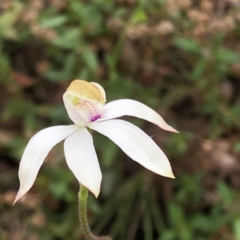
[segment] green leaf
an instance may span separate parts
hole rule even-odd
[[[222,182],[221,181],[218,185],[218,191],[220,195],[224,201],[227,205],[231,204],[233,202],[233,198],[234,198],[232,190],[224,183]]]
[[[67,16],[57,16],[57,17],[45,19],[40,22],[40,25],[44,28],[53,28],[63,25],[67,20]]]
[[[219,49],[216,54],[216,58],[224,62],[228,63],[232,63],[239,62],[240,60],[240,56],[236,53],[233,52],[233,51],[226,49]]]
[[[234,226],[235,239],[240,239],[240,218],[239,218],[235,221]]]
[[[137,8],[132,14],[130,22],[133,24],[136,24],[144,22],[147,20],[147,16],[142,8]]]
[[[98,63],[95,55],[93,51],[89,48],[85,47],[82,52],[82,57],[85,62],[92,71],[95,71],[97,69],[98,65]]]
[[[67,79],[72,77],[70,76],[72,75],[77,62],[78,55],[74,52],[71,53],[67,56],[66,61],[64,64],[64,66],[63,75],[66,76]]]
[[[234,146],[234,151],[240,152],[240,142],[237,142]]]
[[[78,47],[80,44],[81,40],[80,35],[81,37],[81,33],[79,28],[75,28],[65,32],[65,34],[64,34],[58,38],[56,38],[53,42],[53,44],[59,47],[70,49],[74,49]]]
[[[56,70],[48,70],[45,74],[44,72],[44,76],[53,81],[58,81],[60,82],[66,80],[66,76],[64,75],[62,71]]]
[[[175,37],[173,40],[173,43],[178,47],[184,50],[189,52],[200,53],[201,49],[199,44],[193,40],[188,39],[179,37]]]
[[[202,77],[203,74],[206,67],[207,63],[205,59],[203,59],[199,61],[195,66],[191,74],[191,78],[194,80],[196,80]]]
[[[2,35],[6,37],[14,39],[18,37],[18,35],[13,26],[21,11],[22,11],[23,5],[19,2],[14,2],[13,4],[12,2],[12,6],[11,10],[5,12],[0,14],[0,36]],[[1,7],[0,9],[1,11]]]
[[[184,211],[180,205],[173,203],[172,203],[168,205],[169,209],[169,213],[171,220],[171,221],[177,232],[180,240],[188,240],[192,239],[191,236],[191,231],[190,227],[187,223],[187,220]]]

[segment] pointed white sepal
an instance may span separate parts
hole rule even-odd
[[[117,100],[107,103],[106,106],[106,116],[103,120],[113,119],[116,118],[127,115],[127,116],[131,116],[146,120],[155,124],[161,128],[168,131],[175,132],[179,132],[167,124],[161,116],[155,111],[146,105],[140,102],[134,100],[128,99],[119,99],[121,100]]]
[[[92,136],[91,135],[86,128],[79,128],[77,131],[65,140],[64,145],[65,158],[69,167],[74,174],[77,179],[78,179],[79,183],[83,185],[97,197],[99,195],[102,176],[97,156],[94,148]]]
[[[20,163],[19,172],[20,188],[14,202],[14,204],[22,197],[27,193],[32,186],[35,180],[39,170],[44,160],[53,146],[54,146],[58,143],[66,138],[79,128],[75,125],[71,125],[69,126],[56,126],[47,128],[40,131],[31,138],[25,149]]]
[[[134,125],[128,122],[121,120],[107,120],[109,121],[96,122],[90,123],[88,127],[104,135],[113,141],[117,145],[132,159],[151,171],[166,177],[174,178],[171,167],[169,161],[166,156],[163,152],[153,140],[145,133],[140,129]]]

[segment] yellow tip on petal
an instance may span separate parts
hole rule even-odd
[[[98,84],[93,82],[89,82],[82,80],[73,80],[67,90],[68,93],[72,94],[77,97],[82,99],[86,99],[95,101],[100,103],[104,103],[106,102],[106,98],[104,89]]]
[[[170,178],[175,179],[175,177],[173,173],[172,172],[167,176]]]

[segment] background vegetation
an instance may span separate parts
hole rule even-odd
[[[136,119],[128,119],[142,128],[159,144],[171,161],[177,180],[167,179],[153,174],[131,160],[107,139],[94,133],[95,144],[103,173],[102,191],[98,200],[90,195],[89,210],[89,218],[94,232],[98,234],[110,234],[114,240],[240,240],[240,234],[240,93],[240,0],[151,0],[84,0],[31,0],[0,0],[0,113],[0,240],[46,240],[79,239],[79,232],[77,210],[77,199],[78,183],[66,165],[61,143],[54,148],[45,162],[32,189],[22,201],[12,207],[12,203],[19,185],[17,174],[19,162],[23,151],[28,141],[37,131],[50,126],[71,123],[63,106],[62,95],[70,82],[78,78],[100,83],[106,90],[108,101],[121,98],[130,98],[138,100],[154,108],[173,126],[182,133],[178,134],[168,133],[152,125]]]

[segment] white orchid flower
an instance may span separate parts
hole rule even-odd
[[[19,171],[20,187],[14,203],[24,196],[32,186],[37,176],[39,170],[49,152],[56,144],[65,139],[64,146],[64,151],[66,160],[69,167],[79,182],[97,197],[99,195],[102,176],[96,152],[93,143],[92,135],[89,133],[88,128],[97,131],[110,139],[116,144],[131,158],[153,172],[167,177],[174,178],[170,164],[166,156],[153,140],[140,129],[127,121],[114,119],[125,115],[137,117],[151,122],[165,130],[173,132],[178,132],[168,125],[159,114],[147,106],[137,101],[126,99],[117,100],[105,104],[106,98],[104,89],[97,83],[80,80],[74,80],[63,95],[63,100],[70,119],[75,123],[73,125],[65,126],[56,126],[47,128],[42,130],[32,137],[25,149],[20,164]]]

